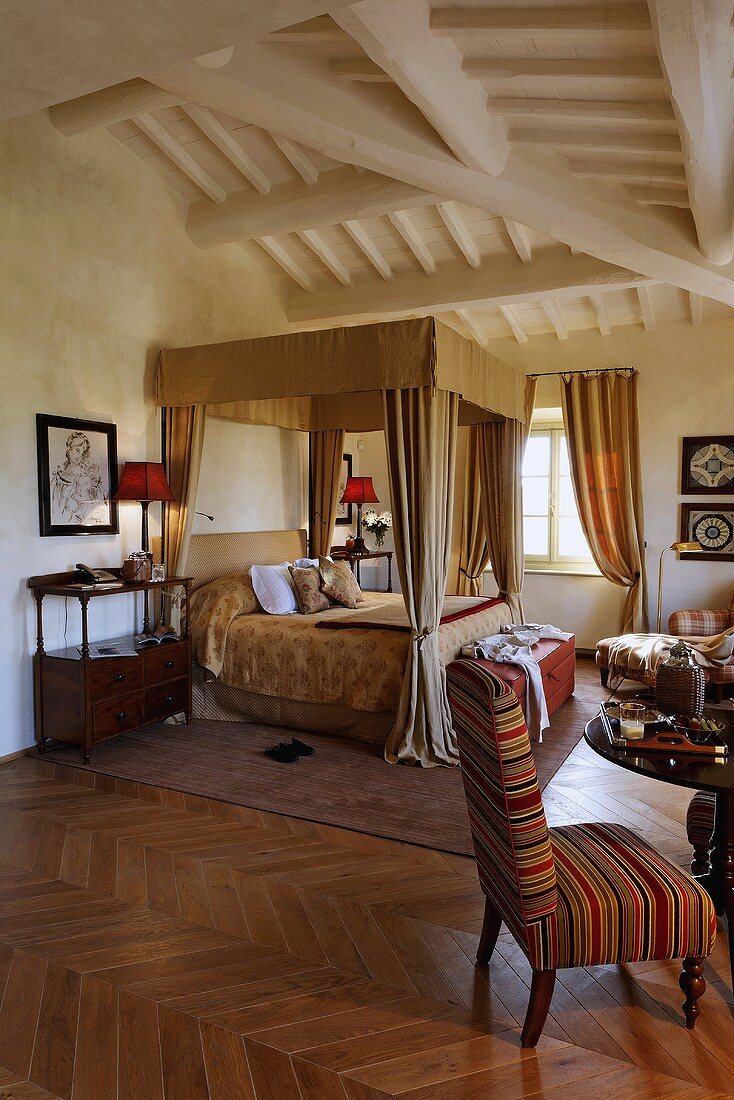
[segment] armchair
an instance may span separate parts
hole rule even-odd
[[[675,636],[708,637],[721,633],[734,625],[734,587],[729,594],[728,608],[716,609],[686,609],[673,612],[668,619],[668,633]],[[728,665],[718,668],[705,669],[707,683],[713,685],[713,692],[717,703],[722,700],[725,686],[734,683],[734,657]]]
[[[493,953],[503,920],[533,967],[530,999],[522,1033],[522,1047],[536,1046],[550,1007],[557,969],[657,959],[684,958],[680,985],[685,995],[684,1010],[687,1028],[692,1028],[699,1013],[698,999],[704,993],[703,960],[712,950],[717,930],[713,903],[703,887],[625,827],[600,823],[572,825],[548,829],[525,722],[513,689],[474,660],[458,660],[447,667],[448,694],[457,738],[480,883],[485,896],[485,917],[477,955],[477,965],[487,965]]]

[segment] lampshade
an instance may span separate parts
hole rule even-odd
[[[356,477],[350,476],[347,480],[343,494],[339,503],[346,504],[352,504],[363,505],[369,503],[379,503],[379,499],[376,494],[373,486],[371,477]]]
[[[116,501],[126,500],[141,501],[174,501],[175,499],[168,485],[162,463],[146,462],[126,462],[120,485],[112,499]]]

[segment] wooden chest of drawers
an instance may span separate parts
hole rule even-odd
[[[48,740],[71,742],[79,745],[87,763],[94,745],[113,736],[184,712],[188,723],[191,715],[191,648],[189,639],[185,638],[176,642],[142,648],[136,656],[93,659],[81,657],[76,648],[40,655],[38,659],[37,727],[39,747],[44,749]]]

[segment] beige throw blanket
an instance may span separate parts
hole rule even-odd
[[[682,638],[659,634],[625,634],[613,640],[610,644],[608,662],[611,674],[622,673],[627,670],[640,670],[648,682],[653,682],[658,664],[667,657],[673,645],[682,640],[690,645],[697,663],[705,668],[721,667],[729,663],[734,653],[734,626],[720,634],[707,638],[686,636]]]

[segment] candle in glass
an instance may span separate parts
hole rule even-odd
[[[644,721],[645,707],[643,704],[635,702],[624,702],[620,704],[620,733],[626,740],[638,740],[644,738]]]

